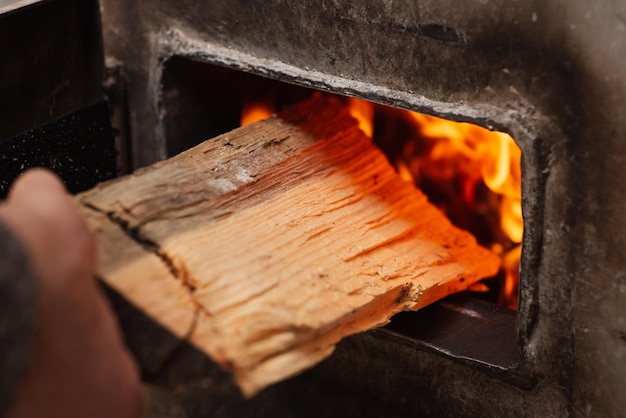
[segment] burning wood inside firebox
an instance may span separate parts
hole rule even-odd
[[[456,226],[472,233],[480,244],[490,249],[502,258],[502,268],[496,278],[473,285],[470,290],[490,293],[491,299],[511,309],[518,309],[519,267],[523,229],[521,202],[521,151],[511,136],[505,133],[489,130],[470,123],[459,123],[436,117],[393,108],[354,98],[340,98],[348,103],[351,115],[358,120],[360,130],[383,150],[403,179],[416,185]],[[276,103],[267,98],[263,100],[244,101],[241,119],[242,126],[268,118],[276,111]]]
[[[443,211],[455,225],[472,233],[480,244],[490,248],[502,258],[502,270],[499,278],[490,284],[498,294],[497,302],[512,309],[517,309],[519,280],[519,265],[523,232],[523,223],[521,205],[521,151],[511,136],[505,133],[489,130],[470,123],[459,123],[423,114],[380,106],[359,99],[350,99],[352,115],[359,120],[361,129],[385,151],[404,180],[412,182],[428,196],[430,201]],[[374,119],[380,129],[375,129]],[[475,285],[474,290],[481,290]]]
[[[316,364],[332,353],[336,343],[345,336],[386,324],[392,315],[403,310],[415,310],[496,273],[501,262],[493,252],[478,245],[474,236],[456,227],[410,183],[402,180],[379,149],[360,131],[344,102],[318,94],[274,117],[215,138],[173,158],[123,178],[102,185],[77,197],[99,241],[98,276],[178,337],[186,339],[232,373],[244,393],[248,395]]]

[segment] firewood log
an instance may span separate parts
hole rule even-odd
[[[226,133],[172,158],[97,187],[77,197],[100,245],[97,276],[179,338],[187,340],[233,374],[244,395],[250,396],[270,384],[303,371],[329,356],[340,338],[386,324],[395,312],[420,308],[498,271],[499,258],[479,245],[469,233],[457,229],[412,185],[402,180],[383,155],[359,129],[341,101],[318,95],[269,119]]]

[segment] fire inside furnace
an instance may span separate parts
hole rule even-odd
[[[392,108],[357,99],[345,99],[353,117],[358,120],[360,129],[377,144],[386,155],[404,180],[414,183],[455,225],[472,233],[480,244],[502,257],[502,268],[497,277],[476,284],[470,289],[511,309],[518,309],[519,270],[523,229],[521,202],[521,151],[511,136],[502,132],[491,131],[470,123],[461,123],[419,113]],[[245,125],[270,117],[277,110],[275,104],[265,101],[244,104],[240,124]]]

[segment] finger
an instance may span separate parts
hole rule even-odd
[[[88,269],[95,263],[95,244],[92,236],[75,203],[57,176],[45,169],[34,169],[26,172],[18,178],[12,187],[4,211],[5,217],[35,254],[40,255],[35,259],[43,263],[55,263],[59,268],[65,264]]]
[[[40,168],[27,171],[16,180],[12,186],[8,196],[7,202],[22,205],[26,205],[33,209],[39,209],[43,212],[53,212],[59,210],[63,210],[64,206],[68,204],[68,194],[66,188],[57,176],[50,171]]]

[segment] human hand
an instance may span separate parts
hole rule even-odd
[[[138,418],[141,414],[141,407],[138,370],[123,343],[112,312],[94,279],[95,243],[74,202],[57,178],[46,170],[31,170],[20,177],[13,186],[6,203],[0,210],[0,218],[21,242],[28,253],[38,278],[38,310],[33,356],[27,372],[17,391],[15,400],[8,412],[7,418],[45,417]]]

